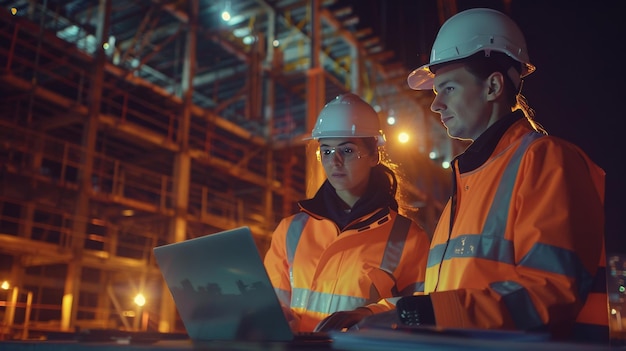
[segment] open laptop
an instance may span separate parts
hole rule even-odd
[[[222,340],[331,342],[327,335],[315,333],[295,334],[290,328],[266,271],[261,257],[248,227],[240,227],[234,229],[157,247],[153,249],[158,266],[171,293],[180,316],[189,336],[192,341],[201,341]]]

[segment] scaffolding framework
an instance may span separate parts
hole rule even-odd
[[[63,331],[90,328],[184,332],[152,255],[152,247],[246,225],[252,229],[262,254],[269,244],[270,236],[279,220],[295,211],[297,202],[319,186],[319,167],[302,137],[325,102],[342,91],[358,91],[382,102],[404,92],[378,93],[397,85],[397,78],[369,56],[363,57],[364,44],[346,30],[329,9],[316,0],[309,6],[280,8],[272,2],[240,1],[260,8],[267,24],[255,45],[246,46],[219,27],[211,27],[201,15],[218,10],[200,0],[177,2],[127,2],[109,0],[73,2],[72,12],[51,0],[47,7],[32,1],[27,16],[13,15],[6,0],[0,9],[0,270],[1,277],[32,293],[27,318],[13,316],[3,327],[3,335],[18,337],[28,328],[32,332]],[[442,206],[417,187],[410,189],[416,199],[437,209]],[[141,291],[152,302],[139,310],[131,298]],[[294,42],[280,51],[270,44],[280,36],[282,42]],[[427,212],[426,222],[435,222],[438,212]],[[108,33],[119,33],[115,45]],[[405,108],[415,108],[415,101],[408,101]],[[6,315],[9,304],[0,307]]]

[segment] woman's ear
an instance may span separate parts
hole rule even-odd
[[[372,167],[376,166],[376,165],[380,164],[381,160],[381,152],[380,150],[376,150],[376,154],[375,152],[376,157],[374,161],[374,159],[372,159]]]

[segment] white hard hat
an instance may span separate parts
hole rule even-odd
[[[385,138],[381,129],[378,115],[372,106],[353,93],[346,93],[338,96],[324,106],[319,115],[310,137],[304,140],[325,138],[368,137],[373,137],[377,139],[377,145],[381,146],[385,144]]]
[[[431,66],[466,58],[480,51],[485,51],[487,57],[491,51],[502,52],[522,64],[522,72],[516,77],[511,77],[515,83],[535,70],[535,66],[530,63],[524,36],[520,29],[514,21],[506,15],[496,10],[484,8],[473,8],[459,13],[451,17],[443,24],[438,33],[432,48],[429,64],[424,65],[411,72],[407,79],[408,85],[415,90],[425,90],[432,89],[434,74],[430,69]]]

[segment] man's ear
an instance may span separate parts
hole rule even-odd
[[[494,100],[501,95],[502,95],[504,87],[504,78],[501,72],[494,72],[486,79],[487,89],[487,95],[489,101]]]

